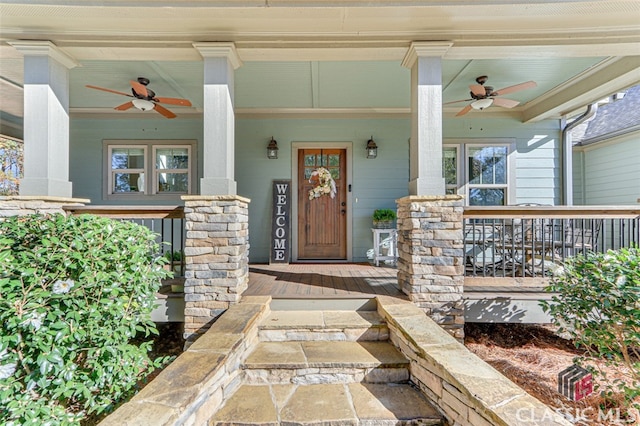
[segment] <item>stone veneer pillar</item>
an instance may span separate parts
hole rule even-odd
[[[83,206],[91,202],[89,199],[81,199],[65,197],[45,196],[0,196],[0,217],[23,216],[35,214],[51,215],[52,214],[60,214],[67,215],[62,206]]]
[[[249,247],[248,224],[248,209],[249,199],[233,195],[198,195],[181,197],[185,202],[185,226],[186,230],[185,259],[185,279],[184,288],[185,314],[184,337],[188,344],[209,329],[212,322],[233,304],[239,302],[242,294],[248,285],[248,263]]]
[[[408,295],[410,300],[424,311],[429,316],[457,339],[462,340],[464,335],[463,287],[464,283],[463,240],[463,204],[462,197],[458,195],[444,196],[410,196],[397,200],[398,210],[398,280],[401,291]]]

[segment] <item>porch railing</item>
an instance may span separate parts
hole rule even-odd
[[[640,245],[640,209],[626,206],[607,207],[597,206],[502,206],[465,207],[464,216],[464,252],[466,277],[521,278],[546,278],[560,268],[568,257],[591,251],[598,252]]]
[[[180,278],[184,276],[185,262],[184,256],[185,238],[185,229],[184,208],[180,206],[74,206],[65,208],[66,213],[74,215],[83,214],[89,214],[134,222],[146,227],[158,234],[157,241],[161,247],[161,254],[167,257],[171,269],[174,273],[175,278]]]

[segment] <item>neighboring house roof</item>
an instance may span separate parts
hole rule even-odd
[[[572,132],[574,144],[579,145],[586,145],[632,131],[640,130],[640,85],[631,88],[627,90],[623,98],[598,107],[596,114],[592,119],[576,127]]]

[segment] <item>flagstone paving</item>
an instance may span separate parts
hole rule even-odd
[[[261,340],[243,364],[243,383],[219,411],[210,420],[211,426],[232,425],[396,425],[409,424],[442,425],[442,417],[425,398],[409,381],[409,362],[388,340],[388,330],[384,321],[375,311],[272,311],[259,326]]]

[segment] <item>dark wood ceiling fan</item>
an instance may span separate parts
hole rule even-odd
[[[137,81],[131,80],[130,82],[132,94],[125,93],[115,90],[92,85],[85,85],[89,88],[126,96],[134,99],[130,101],[113,108],[122,112],[134,107],[140,110],[145,111],[152,109],[169,119],[175,118],[177,115],[161,105],[160,103],[183,106],[192,106],[191,102],[186,99],[162,97],[156,97],[156,93],[147,87],[150,80],[144,77],[138,77]]]
[[[518,105],[519,101],[498,97],[500,96],[535,87],[538,85],[533,81],[524,82],[516,85],[506,87],[501,89],[495,90],[490,86],[485,86],[486,81],[488,80],[488,76],[481,76],[476,78],[476,84],[469,85],[471,98],[467,99],[454,101],[445,103],[444,105],[452,104],[462,102],[472,101],[456,114],[456,116],[461,116],[466,114],[473,109],[482,110],[494,105],[506,108],[512,108]]]

